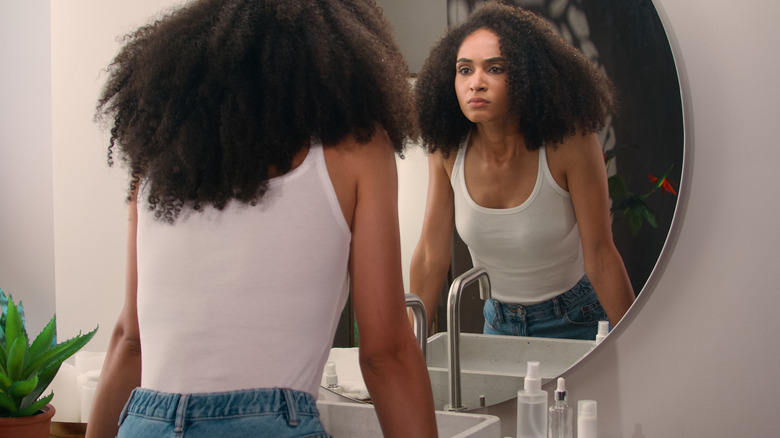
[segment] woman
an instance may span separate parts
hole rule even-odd
[[[110,76],[98,104],[98,114],[111,122],[110,163],[118,156],[130,171],[126,299],[110,343],[87,432],[88,438],[116,436],[122,437],[213,436],[326,437],[315,405],[320,379],[350,284],[359,333],[361,369],[386,437],[435,437],[436,428],[430,382],[422,355],[406,319],[400,264],[395,154],[414,130],[405,64],[394,43],[389,25],[370,0],[305,1],[297,0],[196,0],[132,34],[110,67]]]
[[[635,298],[625,268],[612,240],[606,172],[597,133],[615,108],[612,83],[576,50],[563,41],[545,21],[520,8],[490,3],[479,7],[463,24],[452,28],[434,47],[417,78],[416,93],[423,142],[429,153],[429,187],[423,227],[411,264],[411,289],[422,298],[428,310],[435,309],[449,264],[454,226],[468,246],[475,265],[486,267],[491,281],[493,299],[486,301],[484,333],[533,336],[594,339],[600,318],[617,324]]]

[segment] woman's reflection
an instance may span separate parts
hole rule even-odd
[[[428,310],[435,309],[450,259],[454,226],[469,248],[474,265],[488,269],[494,298],[484,304],[484,333],[581,339],[595,339],[599,320],[608,318],[614,326],[623,316],[635,298],[621,258],[612,240],[607,179],[598,133],[615,109],[612,82],[578,51],[565,42],[545,21],[520,8],[490,3],[481,6],[462,24],[452,28],[434,47],[418,75],[416,89],[423,143],[429,153],[428,196],[421,237],[413,255],[410,275],[411,291],[421,296]]]

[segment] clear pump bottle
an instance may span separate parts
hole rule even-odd
[[[550,406],[548,413],[548,438],[573,438],[573,411],[566,401],[567,395],[564,378],[559,377],[557,381],[557,387],[554,394],[554,405]]]
[[[524,389],[518,391],[517,402],[517,438],[545,438],[547,430],[547,400],[548,396],[547,392],[541,389],[541,379],[539,375],[539,362],[529,361],[527,364],[527,372],[524,381]]]

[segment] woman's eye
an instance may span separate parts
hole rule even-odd
[[[472,70],[468,67],[459,67],[457,70],[458,73],[464,75],[469,74],[471,71]]]
[[[498,66],[492,66],[488,71],[492,73],[503,73],[504,71],[504,69],[502,67]]]

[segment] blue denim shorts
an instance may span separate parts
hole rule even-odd
[[[607,316],[588,278],[584,275],[573,288],[549,300],[529,306],[505,303],[490,299],[485,302],[483,313],[485,320],[483,334],[526,336],[574,339],[595,340],[598,329],[598,321],[607,320]]]
[[[332,438],[324,429],[320,421],[315,399],[308,393],[279,388],[196,394],[170,394],[136,387],[132,393],[120,417],[118,438],[138,438],[175,437],[193,438],[264,437],[284,438],[293,437]]]

